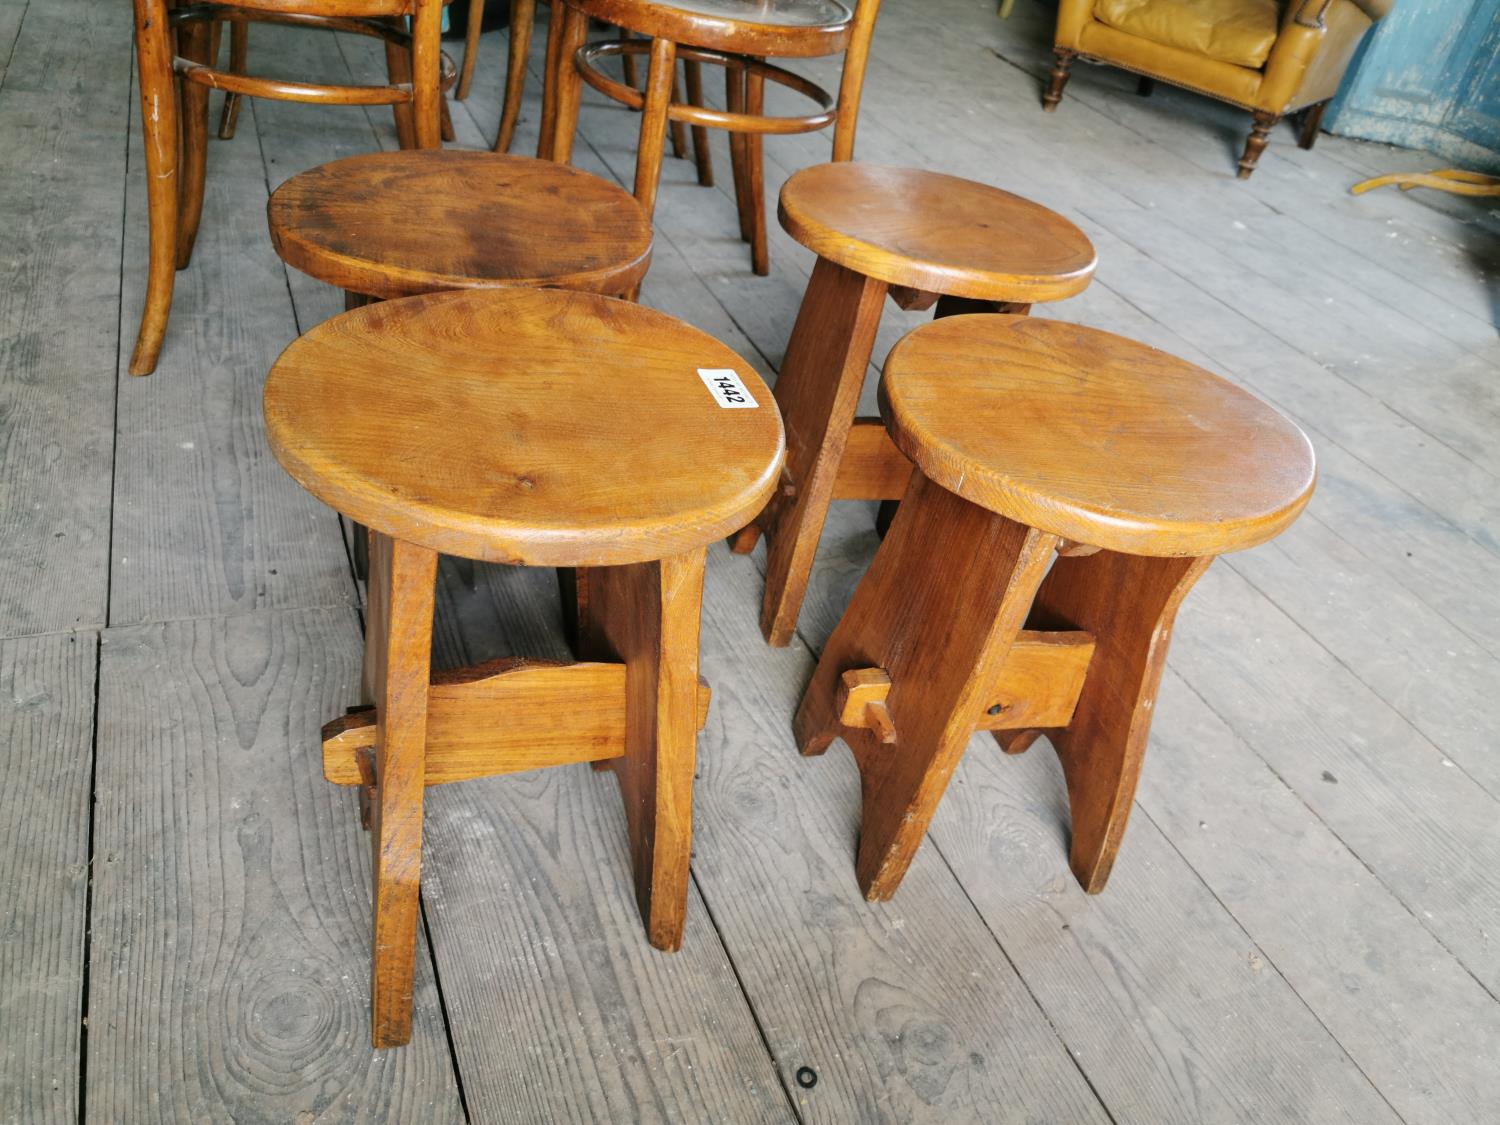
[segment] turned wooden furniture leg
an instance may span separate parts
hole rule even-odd
[[[1304,113],[1298,140],[1299,147],[1305,150],[1309,150],[1313,148],[1319,133],[1323,116],[1329,102],[1324,101],[1308,108]]]
[[[128,369],[131,375],[146,375],[155,370],[165,333],[175,280],[178,209],[177,192],[178,160],[178,106],[175,81],[172,75],[172,43],[164,0],[135,0],[134,11],[149,227],[149,250],[146,292],[141,321]]]
[[[747,153],[747,205],[749,210],[752,269],[757,276],[767,276],[769,272],[767,235],[763,177],[764,156],[764,134],[750,133],[745,138]],[[746,113],[758,116],[764,112],[764,77],[760,72],[752,71],[746,74]]]
[[[697,168],[698,181],[701,186],[710,187],[714,184],[711,152],[707,128],[703,126],[693,126],[691,131],[693,152]],[[700,62],[689,59],[684,62],[687,100],[688,104],[699,107],[704,107],[702,83],[702,66]]]
[[[1058,752],[1067,782],[1072,828],[1069,865],[1087,893],[1102,892],[1112,868],[1131,808],[1175,615],[1185,596],[1213,559],[1132,556],[1104,550],[1082,557],[1059,557],[1039,590],[1029,627],[1080,629],[1093,633],[1097,647],[1072,720],[1067,729],[1046,732]]]
[[[550,147],[550,159],[565,164],[570,162],[576,131],[582,88],[582,78],[572,60],[576,51],[586,40],[588,20],[583,13],[569,6],[560,4],[553,11],[553,21],[562,21],[558,47],[559,63],[555,78],[553,135]]]
[[[1254,112],[1252,129],[1243,154],[1238,163],[1238,178],[1247,179],[1255,169],[1259,158],[1268,143],[1270,130],[1282,119],[1278,115],[1258,110]]]
[[[465,100],[468,96],[475,64],[485,7],[485,0],[469,0],[464,53],[454,97],[458,100]]]
[[[728,135],[731,159],[731,166],[741,238],[748,243],[751,238],[751,217],[749,207],[749,192],[747,135],[731,131]],[[725,68],[726,106],[729,113],[745,113],[745,73],[738,67],[730,66]]]
[[[375,787],[370,829],[374,864],[374,908],[372,982],[372,1043],[377,1049],[402,1045],[410,1039],[413,971],[419,903],[428,688],[431,676],[430,652],[437,556],[434,551],[374,534],[371,545],[371,578],[368,595],[364,678],[366,693],[376,710]]]
[[[247,69],[248,37],[248,22],[234,20],[230,25],[230,47],[229,72],[235,74],[245,74]],[[241,95],[230,92],[225,95],[218,131],[219,139],[230,140],[235,135],[241,102]]]
[[[624,801],[639,905],[651,945],[668,951],[680,948],[685,920],[691,839],[691,795],[698,724],[698,644],[705,552],[700,550],[654,562],[590,570],[590,613],[599,642],[626,665],[626,726],[624,755],[613,763]]]
[[[796,490],[790,500],[773,500],[760,523],[769,534],[766,587],[761,618],[762,631],[770,645],[783,648],[791,642],[839,468],[866,374],[888,286],[821,258],[816,263],[790,339],[774,393],[786,428],[787,469]]]
[[[878,0],[867,0],[855,6],[855,15],[841,77],[832,149],[832,161],[853,160],[858,117],[870,46],[879,6]]]
[[[206,171],[208,88],[200,83],[183,81],[181,97],[182,163],[179,190],[179,216],[177,230],[177,269],[186,268],[190,261],[202,213]],[[208,65],[211,30],[207,21],[194,20],[179,27],[181,57]]]
[[[1055,48],[1055,61],[1049,76],[1049,83],[1043,97],[1043,109],[1047,112],[1055,111],[1062,97],[1063,91],[1069,77],[1074,55],[1074,51],[1064,48]]]
[[[1058,539],[958,498],[915,472],[891,530],[826,646],[793,723],[798,748],[805,756],[823,753],[835,737],[843,737],[853,751],[861,773],[863,810],[857,859],[858,884],[869,901],[889,900],[900,884],[957,763],[991,700],[988,694],[1021,627]],[[891,684],[885,706],[894,735],[889,743],[870,730],[842,725],[838,689],[846,671],[883,669]],[[954,559],[975,560],[973,565],[952,565]]]
[[[446,96],[441,87],[440,25],[442,10],[439,4],[420,5],[411,20],[411,40],[410,63],[413,94],[412,109],[416,147],[420,149],[435,149],[440,147],[443,139],[452,139],[452,129],[446,113]]]
[[[633,193],[649,215],[653,215],[659,183],[667,123],[667,114],[674,85],[676,45],[671,40],[658,38],[651,41],[649,62],[643,104]]]
[[[393,86],[412,82],[412,71],[410,53],[403,47],[385,40],[384,45],[388,79]],[[412,102],[397,102],[391,106],[399,147],[404,150],[417,148]]]
[[[521,106],[534,22],[535,0],[511,0],[507,67],[502,112],[494,152],[508,153],[513,140]]]
[[[670,140],[674,159],[685,159],[688,153],[687,134],[686,128],[683,122],[669,119],[668,124]],[[674,103],[681,104],[684,99],[683,83],[680,76],[674,73],[671,98]]]

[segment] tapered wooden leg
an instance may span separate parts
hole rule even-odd
[[[707,127],[693,126],[691,131],[693,151],[697,169],[698,182],[702,186],[711,187],[714,183],[711,152]],[[699,107],[705,106],[702,84],[702,64],[694,60],[686,60],[684,65],[687,99],[688,104]]]
[[[1325,101],[1308,108],[1304,113],[1298,140],[1299,147],[1305,150],[1312,149],[1319,134],[1322,119],[1329,102]]]
[[[230,22],[230,49],[229,72],[235,74],[246,74],[248,47],[248,23],[241,21]],[[241,102],[241,95],[230,92],[225,95],[217,134],[221,140],[231,140],[235,135]]]
[[[566,5],[558,5],[553,14],[554,21],[562,20],[559,44],[559,59],[555,76],[553,135],[551,146],[551,159],[563,163],[569,163],[575,136],[582,89],[582,78],[573,60],[576,50],[583,45],[587,34],[588,18],[578,10]]]
[[[1049,76],[1049,83],[1043,98],[1043,110],[1049,112],[1055,111],[1061,99],[1064,88],[1068,80],[1074,55],[1074,51],[1064,48],[1055,48],[1055,61]]]
[[[412,81],[411,57],[408,50],[386,40],[384,47],[389,82],[394,86],[408,84]],[[414,149],[417,144],[412,102],[397,102],[392,105],[393,118],[399,147],[404,150]]]
[[[1271,129],[1280,122],[1281,116],[1260,111],[1255,111],[1251,133],[1247,141],[1246,147],[1238,165],[1238,178],[1247,179],[1254,171],[1261,154],[1267,145]]]
[[[759,276],[768,276],[769,270],[763,175],[764,157],[764,135],[756,133],[746,135],[747,155],[747,200],[749,208],[750,236],[752,255],[752,271]],[[764,112],[764,76],[753,71],[746,74],[746,113],[757,116]]]
[[[691,842],[691,793],[696,748],[698,683],[698,645],[704,554],[703,550],[654,562],[589,570],[590,616],[597,636],[612,656],[626,664],[626,751],[614,764],[625,806],[638,902],[652,946],[671,951],[681,946],[685,918]]]
[[[1095,634],[1096,650],[1071,723],[1065,731],[1048,732],[1064,767],[1073,827],[1069,865],[1087,893],[1099,893],[1109,877],[1130,812],[1176,611],[1212,558],[1147,558],[1102,551],[1082,557],[1059,557],[1039,590],[1030,628],[1078,628]]]
[[[674,158],[679,159],[685,159],[688,153],[686,128],[683,122],[669,119],[668,124],[670,142]],[[684,99],[683,83],[680,76],[674,74],[671,99],[674,103],[681,104]]]
[[[856,868],[861,891],[872,901],[889,899],[899,886],[958,761],[991,701],[988,694],[1021,627],[1057,542],[1056,537],[1023,526],[954,496],[915,472],[894,523],[824,650],[796,716],[793,731],[802,754],[821,754],[835,737],[843,737],[853,751],[861,773],[863,810]],[[837,692],[845,671],[882,668],[891,681],[885,708],[894,727],[894,744],[883,742],[872,730],[842,726]]]
[[[166,329],[175,280],[178,209],[177,192],[178,162],[178,105],[175,79],[172,74],[172,43],[163,0],[135,0],[134,11],[149,227],[149,247],[145,303],[129,367],[130,375],[149,375],[156,367]]]
[[[419,905],[426,732],[432,622],[437,553],[378,534],[372,536],[364,671],[365,693],[376,709],[375,785],[370,826],[374,865],[374,908],[372,974],[372,1042],[375,1048],[398,1047],[410,1039],[413,972]]]
[[[465,47],[455,92],[456,100],[465,100],[468,96],[475,64],[485,8],[485,0],[469,0],[468,15],[466,27]]]
[[[668,112],[675,76],[675,43],[666,39],[652,39],[639,138],[634,189],[634,194],[644,207],[648,216],[653,215],[659,183]]]
[[[189,264],[201,218],[206,171],[208,88],[198,83],[183,81],[181,87],[182,168],[179,183],[179,215],[177,231],[177,269],[183,269]],[[180,49],[183,57],[196,62],[209,63],[211,30],[208,21],[194,20],[179,27]]]
[[[415,15],[411,17],[411,45],[410,60],[413,97],[411,105],[416,147],[423,150],[440,148],[442,140],[453,140],[452,124],[447,112],[446,96],[441,87],[442,53],[439,46],[442,10],[439,4],[418,5]]]
[[[731,158],[731,166],[741,239],[748,242],[752,238],[751,217],[749,207],[749,191],[747,134],[730,132],[728,136]],[[726,109],[732,113],[743,113],[745,109],[745,75],[743,70],[733,66],[725,68],[726,98]]]
[[[542,102],[537,157],[551,160],[555,133],[558,72],[562,55],[561,46],[567,8],[563,0],[554,0],[549,18],[543,73]]]
[[[507,68],[502,112],[494,151],[502,153],[508,152],[514,137],[523,95],[534,22],[535,0],[511,0]]]
[[[623,82],[627,85],[639,89],[639,75],[636,56],[630,53],[626,53],[621,56]],[[620,31],[621,38],[628,40],[634,38],[633,33],[623,27]]]
[[[791,336],[774,392],[786,429],[787,469],[796,489],[791,499],[776,501],[759,522],[769,536],[766,585],[761,620],[761,628],[770,646],[785,647],[793,636],[835,482],[867,371],[887,286],[822,258],[816,263]]]

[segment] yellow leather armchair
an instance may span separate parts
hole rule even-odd
[[[1159,79],[1239,106],[1253,112],[1252,131],[1238,166],[1240,179],[1250,176],[1273,128],[1286,114],[1306,109],[1299,144],[1311,149],[1325,105],[1334,96],[1352,55],[1366,32],[1392,8],[1391,0],[1060,0],[1055,42],[1056,59],[1042,103],[1046,111],[1056,110],[1075,56],[1100,61],[1142,75],[1142,93],[1149,93],[1151,80]]]

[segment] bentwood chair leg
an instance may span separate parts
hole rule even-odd
[[[418,5],[416,13],[411,19],[410,70],[413,96],[411,104],[416,147],[423,150],[440,148],[443,140],[452,138],[452,125],[447,116],[446,96],[441,87],[442,54],[439,46],[442,6],[435,4]]]
[[[687,131],[683,122],[669,119],[668,124],[673,155],[675,159],[685,159],[687,155]],[[684,100],[683,84],[680,77],[674,74],[672,93],[672,101],[680,105]]]
[[[767,276],[769,272],[768,251],[763,175],[764,134],[752,133],[746,136],[747,158],[747,202],[749,209],[750,238],[752,255],[752,271],[759,276]],[[764,78],[759,72],[751,71],[746,74],[746,112],[754,117],[764,113]]]
[[[502,153],[509,151],[514,135],[521,105],[534,23],[535,0],[511,0],[507,68],[502,112],[494,151]]]
[[[651,41],[650,58],[643,101],[634,189],[634,194],[644,207],[648,216],[653,215],[659,184],[667,124],[667,115],[674,87],[676,46],[671,40],[658,38]]]
[[[229,73],[246,74],[248,45],[248,23],[240,21],[230,22],[230,48]],[[230,140],[235,135],[242,96],[231,92],[225,95],[218,131],[219,139]]]
[[[131,375],[148,375],[155,369],[164,338],[175,281],[177,224],[178,128],[179,107],[171,65],[173,49],[164,0],[135,0],[134,10],[149,227],[149,257],[144,308],[128,370]]]
[[[701,186],[712,187],[714,183],[711,152],[707,127],[694,125],[691,130],[693,152],[697,168],[698,181]],[[699,107],[704,106],[701,63],[695,60],[685,60],[684,66],[687,100],[688,104]]]
[[[437,553],[382,535],[371,536],[365,659],[366,693],[376,709],[378,727],[371,829],[374,864],[374,910],[371,1000],[373,1045],[376,1049],[402,1045],[409,1040],[420,881],[428,686]]]
[[[560,70],[561,46],[565,15],[568,9],[564,0],[553,0],[549,20],[543,74],[542,101],[537,156],[543,159],[552,159],[555,136],[557,88]]]
[[[852,161],[858,116],[869,51],[880,0],[862,0],[856,7],[850,42],[845,55],[838,98],[833,144],[832,161]]]
[[[388,81],[394,86],[412,83],[411,54],[404,48],[386,40],[384,44]],[[417,147],[412,102],[399,102],[392,105],[393,118],[399,147],[405,151]]]
[[[624,755],[613,763],[624,801],[638,902],[652,946],[668,951],[680,948],[685,920],[691,840],[691,794],[697,735],[698,640],[705,554],[700,550],[658,561],[589,570],[589,613],[592,631],[602,647],[626,665],[626,730]]]
[[[182,168],[179,183],[179,212],[177,242],[177,269],[186,268],[191,258],[202,211],[206,168],[208,88],[198,83],[183,81],[181,85]],[[211,33],[208,21],[196,20],[179,27],[182,56],[191,61],[208,63]]]
[[[751,219],[747,203],[749,192],[747,135],[737,132],[729,132],[729,141],[732,173],[741,239],[747,242],[751,240]],[[745,91],[744,70],[731,66],[725,68],[726,104],[729,113],[743,113],[745,109]]]
[[[636,55],[627,53],[622,56],[622,76],[625,84],[633,88],[639,88],[639,76]],[[628,40],[634,38],[633,32],[621,27],[621,37]]]
[[[554,98],[555,114],[550,159],[567,164],[570,160],[576,132],[582,86],[582,78],[574,62],[574,54],[584,43],[587,35],[588,19],[580,10],[561,4],[554,9],[553,19],[562,21],[558,54],[558,68],[554,76],[555,90]]]
[[[465,100],[468,96],[476,59],[486,0],[470,0],[468,12],[464,55],[457,83],[455,95],[457,100]]]

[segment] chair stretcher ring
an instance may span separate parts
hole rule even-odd
[[[819,105],[819,112],[796,116],[771,116],[730,112],[673,102],[668,107],[667,119],[692,125],[714,127],[737,133],[794,134],[818,131],[835,121],[837,110],[833,97],[821,87],[802,76],[755,58],[681,45],[676,52],[679,59],[708,63],[759,75],[764,79],[800,93]],[[645,99],[640,91],[605,74],[596,64],[605,57],[646,54],[650,47],[650,39],[622,39],[590,43],[578,49],[575,59],[580,75],[591,87],[615,101],[637,110],[642,108]]]

